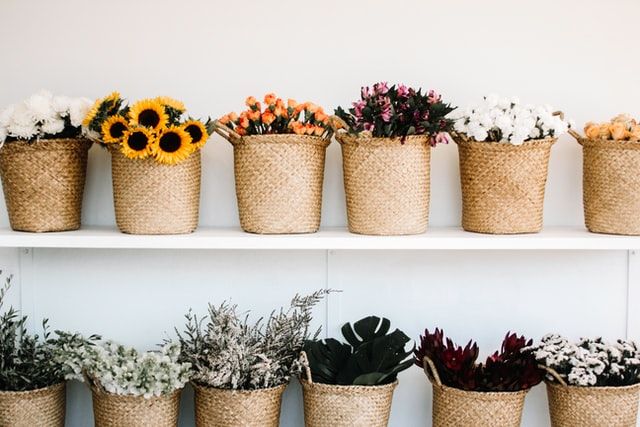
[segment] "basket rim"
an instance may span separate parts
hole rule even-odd
[[[249,390],[229,389],[221,388],[198,384],[197,382],[191,380],[190,385],[195,389],[200,389],[217,391],[222,392],[228,392],[232,394],[237,394],[248,395],[256,393],[271,393],[277,391],[286,389],[289,384],[290,383],[286,383],[272,387],[264,388]]]
[[[312,383],[300,377],[298,379],[304,388],[317,388],[326,390],[345,391],[349,390],[360,391],[381,391],[389,389],[393,390],[397,387],[399,383],[398,379],[391,383],[380,385],[347,385],[329,384],[314,382]]]
[[[599,138],[595,139],[583,137],[577,140],[580,145],[589,147],[598,146],[604,148],[619,149],[623,148],[627,148],[640,149],[640,140],[636,141],[626,140],[621,140],[605,139]]]
[[[169,400],[173,398],[178,394],[183,391],[184,387],[175,390],[168,394],[164,394],[159,396],[152,396],[148,398],[142,395],[141,396],[129,395],[123,395],[109,392],[100,387],[91,384],[90,388],[92,393],[94,393],[99,396],[105,396],[118,398],[123,400],[138,401],[142,401]]]
[[[440,385],[432,383],[433,388],[439,388],[449,393],[452,393],[469,397],[473,396],[474,398],[481,399],[485,399],[492,400],[498,398],[509,398],[524,397],[531,389],[531,388],[519,390],[520,391],[472,391],[464,390],[444,385],[445,384]]]
[[[79,136],[81,137],[69,138],[44,138],[6,142],[0,146],[0,153],[5,152],[24,152],[41,150],[48,151],[76,151],[80,148],[85,148],[88,150],[94,142],[85,137]]]
[[[508,143],[489,141],[478,141],[474,139],[469,139],[459,136],[453,139],[457,145],[490,150],[510,151],[523,150],[529,148],[547,146],[552,146],[559,139],[556,137],[551,137],[526,140],[523,144],[517,145]]]
[[[622,386],[578,386],[570,385],[564,386],[554,381],[545,380],[545,385],[551,388],[557,389],[574,391],[590,393],[588,392],[613,392],[639,390],[640,392],[640,382],[634,384]]]
[[[21,396],[27,397],[31,395],[40,394],[57,391],[61,388],[64,388],[66,385],[66,380],[58,383],[48,386],[30,390],[14,391],[0,390],[0,397],[9,397],[7,396],[23,397]]]
[[[232,144],[234,147],[249,144],[253,144],[296,145],[306,144],[323,147],[327,147],[331,142],[331,137],[325,138],[319,136],[309,135],[287,134],[261,134],[259,135],[251,135],[243,136],[239,140],[235,140]]]
[[[422,135],[411,135],[403,137],[398,136],[394,137],[379,137],[361,136],[361,134],[351,134],[347,132],[339,132],[335,134],[336,140],[342,145],[347,144],[371,146],[389,146],[398,144],[403,145],[420,145],[424,143],[429,147],[432,146],[429,144],[430,136],[426,134]]]

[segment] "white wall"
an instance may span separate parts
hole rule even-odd
[[[454,104],[464,105],[489,92],[516,95],[528,103],[551,103],[581,125],[589,119],[605,120],[622,111],[640,116],[640,59],[634,52],[640,1],[535,1],[374,1],[274,2],[168,1],[1,0],[0,9],[0,106],[15,102],[44,87],[57,93],[98,97],[117,89],[130,99],[165,94],[184,100],[193,115],[217,117],[231,110],[241,110],[244,97],[274,91],[282,96],[317,102],[328,109],[354,101],[361,85],[385,80],[438,89]],[[25,253],[9,250],[0,252],[0,268],[14,272],[17,280],[11,300],[36,319],[47,315],[56,327],[99,333],[145,349],[160,341],[190,306],[203,311],[207,300],[217,302],[229,297],[260,314],[287,302],[294,293],[328,286],[345,290],[318,311],[318,322],[335,335],[340,323],[370,313],[385,314],[415,338],[426,327],[442,326],[460,342],[475,336],[488,354],[509,328],[535,337],[552,330],[575,336],[598,333],[614,339],[627,332],[627,252],[323,252],[158,251],[38,250]],[[582,226],[580,149],[570,137],[563,137],[553,149],[545,211],[545,224]],[[204,151],[201,226],[237,226],[230,145],[214,136]],[[456,146],[440,146],[432,153],[432,226],[454,226],[459,223],[460,200]],[[419,426],[429,422],[431,389],[417,368],[403,374],[394,402],[391,426]],[[85,225],[114,225],[108,153],[92,148],[84,215]],[[339,148],[335,142],[328,151],[322,226],[344,226],[345,218]],[[71,386],[68,426],[91,425],[89,395],[81,385]],[[547,425],[544,390],[538,387],[527,400],[524,426]],[[283,426],[297,426],[302,422],[298,388],[289,389],[283,411]],[[192,425],[189,396],[185,396],[182,426]],[[7,226],[5,210],[0,208],[0,226]]]

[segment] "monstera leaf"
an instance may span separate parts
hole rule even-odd
[[[337,378],[340,372],[340,367],[344,366],[351,355],[351,348],[348,344],[344,344],[334,339],[327,339],[323,341],[306,341],[304,348],[308,359],[313,381],[315,382],[329,384],[336,384]]]
[[[341,330],[343,335],[348,343],[355,349],[364,343],[385,335],[390,330],[390,321],[385,318],[382,319],[376,316],[369,316],[354,323],[353,327],[348,323],[343,326]]]

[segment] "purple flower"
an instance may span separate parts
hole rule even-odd
[[[372,123],[367,122],[366,124],[365,122],[363,126],[365,131],[373,131],[374,129],[374,124]]]
[[[382,98],[380,103],[381,107],[381,117],[385,123],[390,121],[392,116],[391,109],[391,101],[389,97],[385,97],[383,98]]]
[[[398,96],[403,97],[408,97],[409,93],[409,89],[404,84],[400,84],[397,89]]]
[[[431,90],[428,93],[428,99],[427,99],[429,104],[434,104],[440,101],[441,99],[441,95],[436,92],[437,91]]]
[[[387,82],[382,82],[374,84],[373,90],[374,88],[374,93],[378,95],[384,95],[388,92],[389,88],[388,87]]]
[[[446,132],[440,132],[430,139],[431,146],[435,146],[437,144],[448,144],[451,142],[451,138],[449,134]]]
[[[362,87],[361,90],[361,98],[364,100],[370,97],[371,97],[372,93],[370,88],[368,86],[366,87]]]
[[[353,102],[354,112],[356,118],[361,118],[363,113],[363,110],[366,105],[367,104],[363,101]]]

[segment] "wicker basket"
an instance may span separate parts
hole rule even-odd
[[[201,173],[201,151],[194,152],[185,160],[175,165],[163,165],[151,158],[143,159],[128,159],[117,149],[111,149],[112,159],[112,177],[116,222],[119,229],[124,233],[152,235],[161,234],[185,234],[193,232],[198,227],[200,197]]]
[[[517,146],[512,144],[479,142],[471,140],[458,140],[461,185],[462,191],[462,228],[467,231],[491,234],[514,234],[539,232],[543,225],[543,205],[550,153],[555,137],[529,141]]]
[[[65,383],[61,383],[56,385],[31,391],[13,392],[0,392],[0,426],[7,427],[64,427],[65,422],[66,390]]]
[[[0,172],[11,228],[18,231],[39,232],[66,231],[80,229],[82,201],[84,190],[88,152],[92,142],[84,139],[51,139],[31,142],[23,141],[5,143],[0,149]]]
[[[233,145],[236,192],[241,227],[246,232],[264,234],[312,233],[317,231],[320,225],[326,147],[330,142],[330,137],[325,138],[290,134],[256,135],[242,137],[226,126],[216,122],[215,130]]]
[[[552,427],[635,427],[637,423],[638,406],[640,395],[640,384],[618,387],[588,387],[568,386],[564,380],[553,370],[545,368],[558,382],[546,381],[551,423]]]
[[[434,427],[464,427],[468,426],[481,427],[520,427],[525,398],[528,390],[513,392],[478,392],[461,390],[449,387],[442,384],[434,364],[430,359],[426,358],[423,363],[425,371],[433,386],[433,408],[432,421]]]
[[[96,387],[92,387],[93,407],[95,427],[177,427],[181,390],[177,390],[170,395],[157,397],[147,398],[135,396],[125,396],[108,393]]]
[[[404,139],[398,138],[366,138],[340,131],[335,134],[342,147],[344,181],[349,232],[370,235],[407,235],[424,233],[428,227],[430,192],[430,153],[429,136],[411,136]]]
[[[238,390],[220,389],[193,384],[195,392],[195,405],[196,427],[279,427],[282,394],[286,388],[286,384],[270,388],[246,391]]]
[[[638,173],[640,169],[640,142],[605,140],[591,140],[582,137],[571,129],[570,132],[583,147],[583,193],[585,224],[589,231],[599,233],[630,235],[640,235],[640,177]]]

